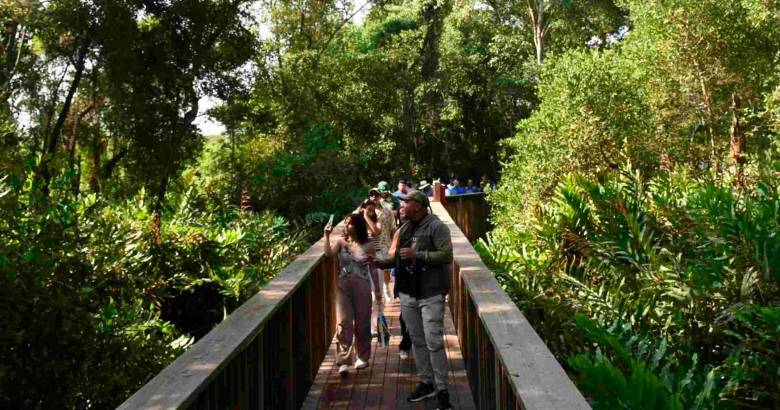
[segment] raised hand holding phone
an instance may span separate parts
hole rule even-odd
[[[329,236],[332,231],[333,227],[333,224],[334,214],[331,214],[327,223],[324,229],[324,231],[325,235]]]

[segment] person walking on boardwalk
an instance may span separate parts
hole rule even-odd
[[[385,181],[380,181],[377,185],[377,189],[382,197],[382,201],[381,205],[386,208],[388,203],[391,205],[391,209],[396,220],[397,225],[401,225],[398,222],[400,221],[398,213],[400,209],[400,201],[390,190],[390,184]]]
[[[359,208],[359,212],[363,217],[366,223],[369,239],[373,247],[376,258],[384,258],[386,253],[389,248],[389,239],[387,247],[381,247],[381,240],[384,235],[382,226],[377,209],[377,204],[370,198],[363,201]],[[370,323],[375,323],[378,316],[384,313],[379,310],[381,306],[378,299],[375,299],[374,309],[372,309],[372,313]],[[382,286],[379,281],[375,280],[371,282],[372,288]],[[390,300],[387,293],[383,292],[385,300]],[[375,334],[373,329],[378,329],[372,327],[372,336]],[[378,271],[375,277],[379,277]],[[386,234],[391,237],[391,233]]]
[[[391,194],[390,189],[390,184],[385,181],[380,181],[377,186],[377,190],[382,198],[380,204],[383,208],[391,210],[393,215],[396,220],[396,226],[400,225],[400,201],[396,196]],[[399,355],[402,360],[408,359],[412,346],[411,338],[409,335],[407,327],[402,314],[399,317],[402,338],[399,344]],[[395,265],[390,266],[393,278],[396,272]],[[396,285],[392,293],[398,298],[398,290]],[[396,229],[392,230],[395,234]],[[384,271],[387,272],[387,267]],[[391,301],[391,298],[386,299]]]
[[[369,198],[375,203],[375,211],[381,231],[378,237],[373,235],[372,241],[376,241],[375,244],[376,257],[380,259],[385,258],[397,226],[391,203],[384,203],[381,194],[377,188],[372,188],[369,192]],[[382,270],[383,288],[383,293],[386,300],[389,301],[393,299],[390,293],[391,274],[389,270]]]
[[[352,360],[353,336],[355,340],[357,357],[354,366],[358,370],[367,366],[371,353],[371,314],[372,310],[371,279],[377,284],[376,270],[372,268],[375,252],[369,239],[366,221],[362,214],[352,214],[344,220],[344,235],[331,243],[330,238],[332,227],[326,226],[324,231],[325,251],[326,256],[338,255],[340,266],[336,304],[338,321],[337,342],[337,362],[340,374],[345,375]],[[376,291],[374,295],[377,301],[382,301],[381,292]]]
[[[408,402],[419,402],[436,396],[439,410],[450,409],[448,386],[448,366],[443,337],[443,325],[445,296],[449,292],[450,276],[447,268],[453,258],[452,243],[449,228],[428,211],[429,205],[429,198],[420,191],[411,190],[402,199],[401,215],[405,222],[395,234],[387,257],[377,263],[383,265],[395,265],[397,270],[396,285],[400,295],[401,305],[401,313],[406,322],[412,341],[417,370],[420,382],[414,391],[408,396]]]

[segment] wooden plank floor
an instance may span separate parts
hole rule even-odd
[[[335,339],[333,342],[320,368],[303,407],[305,409],[436,409],[436,399],[430,399],[422,403],[413,404],[406,402],[406,397],[418,383],[413,356],[406,360],[400,360],[398,345],[401,339],[401,334],[399,317],[400,309],[399,303],[396,299],[385,306],[385,312],[392,336],[389,347],[381,346],[375,337],[372,341],[372,357],[367,369],[356,370],[351,366],[348,375],[343,377],[338,374],[335,362]],[[450,369],[449,374],[449,391],[453,409],[475,409],[458,340],[454,332],[454,327],[448,306],[445,310],[445,342]]]

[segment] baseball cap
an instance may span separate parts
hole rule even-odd
[[[416,190],[410,190],[404,196],[400,198],[403,201],[407,201],[411,200],[417,202],[424,207],[429,207],[430,203],[428,198],[425,194],[420,191]]]
[[[377,186],[377,189],[380,193],[384,194],[385,193],[390,192],[390,186],[388,182],[384,181],[380,181]]]
[[[380,194],[382,193],[378,190],[379,189],[375,187],[370,189],[368,194],[369,196],[369,197],[374,195],[376,192],[376,194]]]

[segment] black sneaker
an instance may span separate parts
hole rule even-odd
[[[414,403],[422,401],[435,396],[436,395],[436,391],[433,385],[420,382],[412,393],[408,396],[407,401]]]
[[[452,408],[449,399],[449,395],[448,390],[440,390],[437,395],[437,410],[451,410]]]

